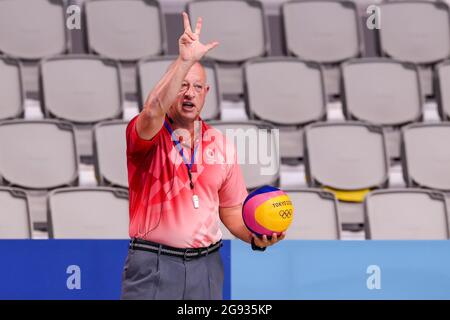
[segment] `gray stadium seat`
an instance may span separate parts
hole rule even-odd
[[[334,63],[343,61],[350,58],[359,56],[362,52],[362,41],[360,32],[359,19],[356,5],[350,1],[314,0],[307,1],[291,1],[282,5],[282,14],[284,22],[284,29],[288,54],[297,56],[304,60],[315,61],[323,63]]]
[[[149,58],[140,61],[137,66],[137,71],[139,83],[139,96],[141,109],[144,104],[148,95],[165,73],[170,65],[176,57],[164,57],[162,58]],[[204,107],[201,114],[202,118],[206,120],[220,118],[221,93],[219,87],[217,72],[217,68],[214,61],[202,60],[201,64],[205,67],[207,79],[207,83],[211,86],[206,98]]]
[[[201,33],[202,42],[207,43],[213,41],[219,41],[220,45],[209,53],[208,57],[221,62],[242,62],[251,58],[265,55],[268,51],[268,36],[266,28],[266,24],[262,6],[260,2],[252,0],[200,0],[187,3],[187,10],[190,16],[192,26],[194,26],[198,17],[203,17],[203,27]]]
[[[48,198],[49,216],[48,220],[50,225],[49,236],[56,239],[124,239],[129,238],[128,231],[129,224],[128,199],[128,194],[127,190],[101,187],[99,188],[63,188],[54,190],[50,193]]]
[[[64,3],[62,0],[2,0],[0,3],[0,51],[8,55],[24,59],[30,59],[34,60],[49,56],[66,52],[68,48],[68,41],[65,23],[66,19]]]
[[[366,225],[366,238],[376,240],[442,240],[449,239],[449,235],[448,212],[447,212],[445,195],[439,192],[420,189],[414,189],[394,190],[380,190],[374,191],[368,194],[365,201]]]
[[[31,238],[31,229],[30,216],[28,206],[27,196],[24,191],[16,188],[0,187],[0,239],[27,239]]]
[[[337,202],[333,193],[315,189],[304,189],[300,190],[286,191],[293,203],[294,209],[294,218],[292,223],[286,233],[286,239],[317,240],[339,240],[341,236],[341,227],[337,209]]]
[[[280,166],[278,139],[276,132],[272,131],[274,127],[266,123],[255,121],[238,122],[210,121],[209,125],[225,134],[231,142],[235,144],[237,149],[238,159],[246,183],[247,189],[252,190],[264,185],[273,185],[275,186],[279,184]]]
[[[0,122],[0,178],[5,183],[31,189],[48,189],[63,186],[76,184],[78,177],[77,151],[75,145],[74,129],[71,124],[53,120],[39,120],[35,121],[27,120],[13,120]]]
[[[25,95],[23,87],[21,68],[20,62],[16,60],[4,57],[0,57],[0,119],[17,118],[23,116],[24,110],[24,103]]]
[[[308,181],[311,186],[324,186],[341,190],[358,190],[376,188],[384,185],[387,181],[388,166],[385,149],[384,135],[380,127],[358,122],[316,122],[305,129],[306,166]]]
[[[450,140],[450,122],[444,122],[440,123],[430,123],[426,124],[422,123],[412,124],[403,129],[403,170],[406,182],[408,186],[417,186],[445,191],[450,191],[450,149],[447,144]]]
[[[309,187],[319,187],[334,193],[339,201],[339,209],[343,226],[347,229],[359,228],[364,223],[362,203],[366,194],[372,189],[386,187],[388,183],[388,173],[389,167],[383,129],[377,126],[359,122],[318,122],[305,127],[305,174]]]
[[[417,68],[414,64],[401,62],[385,58],[366,58],[347,61],[341,65],[343,104],[346,118],[350,120],[358,120],[384,126],[389,154],[393,158],[400,158],[400,135],[399,126],[412,122],[421,120],[424,100],[421,90],[419,75]]]
[[[146,56],[161,55],[167,50],[166,45],[166,40],[163,16],[157,1],[147,0],[103,0],[99,1],[90,1],[85,3],[85,7],[87,30],[87,35],[89,51],[113,59],[128,61],[135,61]]]
[[[95,164],[96,176],[100,185],[111,186],[128,187],[127,165],[126,152],[126,129],[128,122],[124,121],[108,121],[99,123],[94,127],[94,140]]]
[[[380,4],[382,26],[379,31],[380,47],[383,54],[396,59],[422,64],[434,63],[447,58],[450,56],[450,18],[449,9],[446,3],[442,2],[418,1],[403,1],[401,2],[391,2]]]
[[[368,58],[348,61],[342,64],[342,76],[344,92],[344,109],[348,119],[354,119],[368,122],[380,125],[395,126],[401,125],[415,121],[419,121],[422,114],[422,106],[424,100],[421,94],[418,71],[415,65],[384,58]]]
[[[444,120],[450,120],[450,89],[449,91],[450,85],[450,59],[437,66],[436,71],[436,81],[437,79],[436,88],[436,96],[438,101],[440,117]]]
[[[279,126],[280,132],[280,150],[282,158],[301,158],[303,154],[302,126],[313,121],[324,120],[326,116],[326,98],[321,69],[318,64],[310,63],[305,63],[295,58],[267,58],[251,60],[244,65],[246,107],[249,118],[263,120]]]
[[[86,124],[120,117],[122,113],[123,96],[121,85],[119,67],[116,62],[94,56],[82,55],[73,55],[69,56],[62,56],[46,59],[41,62],[40,68],[42,103],[46,116],[67,120],[76,123],[82,123]]]

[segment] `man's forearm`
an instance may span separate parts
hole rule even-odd
[[[168,70],[149,95],[141,112],[138,117],[136,127],[140,137],[148,140],[154,137],[161,128],[163,124],[164,118],[170,107],[175,100],[180,91],[183,80],[194,62],[184,61],[180,58],[177,58],[171,65]]]
[[[179,93],[183,81],[191,67],[196,62],[187,61],[183,61],[179,56],[171,65],[169,69],[151,92],[148,97],[144,106],[144,110],[153,115],[159,115],[163,117],[167,112]]]

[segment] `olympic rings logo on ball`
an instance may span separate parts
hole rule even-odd
[[[279,215],[284,219],[290,218],[292,215],[292,211],[294,210],[290,209],[285,209],[287,210],[281,210],[279,211]]]

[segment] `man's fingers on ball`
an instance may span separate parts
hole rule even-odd
[[[276,243],[278,241],[278,237],[276,233],[273,233],[272,236],[272,240],[271,241],[272,243]]]

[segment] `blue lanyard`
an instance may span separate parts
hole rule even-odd
[[[178,150],[179,154],[180,154],[187,169],[190,182],[190,186],[192,190],[194,186],[192,179],[191,170],[195,160],[195,156],[198,148],[198,145],[195,146],[193,152],[190,163],[188,161],[184,155],[183,149],[180,142],[175,135],[172,129],[166,120],[164,120],[164,125],[167,130],[170,134],[175,146]]]

